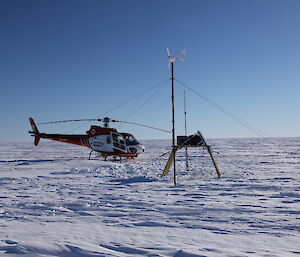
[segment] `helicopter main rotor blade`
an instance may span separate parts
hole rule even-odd
[[[104,119],[82,119],[64,120],[48,122],[37,123],[38,125],[55,124],[59,123],[74,122],[91,121],[105,121],[106,118],[102,118]],[[109,118],[107,122],[118,122],[123,123],[140,126],[153,129],[155,130],[164,131],[162,132],[173,133],[170,131],[162,129],[147,125],[138,123],[123,121],[116,120],[110,119]]]
[[[114,120],[110,120],[113,122],[117,122],[129,124],[134,125],[140,126],[153,129],[156,130],[162,131],[168,133],[173,133],[170,131],[162,129],[147,125],[138,123],[124,121]]]
[[[56,121],[48,122],[36,123],[39,125],[53,124],[58,123],[72,122],[76,122],[89,121],[101,121],[101,119],[77,119],[75,120],[66,120]]]

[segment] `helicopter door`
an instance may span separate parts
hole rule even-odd
[[[115,133],[112,133],[112,141],[114,150],[125,152],[126,152],[126,146],[124,138],[120,135]]]

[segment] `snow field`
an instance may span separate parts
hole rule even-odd
[[[211,141],[217,162],[223,174],[221,178],[217,178],[207,153],[200,149],[189,149],[190,170],[186,172],[184,150],[177,153],[178,167],[178,185],[173,187],[171,174],[165,178],[159,178],[167,158],[155,158],[169,149],[169,141],[145,141],[146,153],[134,161],[104,161],[95,159],[87,160],[89,152],[84,148],[56,143],[45,143],[36,148],[27,143],[0,143],[0,255],[9,256],[24,254],[28,256],[221,256],[300,256],[300,174],[300,138],[275,138],[273,139],[220,139]]]

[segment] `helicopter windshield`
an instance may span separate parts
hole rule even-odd
[[[140,143],[131,135],[123,135],[124,138],[127,146],[134,145],[139,145]]]

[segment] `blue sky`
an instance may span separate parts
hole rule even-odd
[[[37,122],[84,118],[98,118],[105,112],[132,97],[170,78],[166,57],[167,46],[175,56],[183,49],[187,50],[187,60],[183,63],[175,62],[175,77],[190,87],[270,136],[299,136],[300,84],[300,1],[294,0],[230,0],[148,1],[132,0],[120,1],[32,0],[23,1],[1,0],[0,5],[0,125],[0,141],[31,141],[27,132],[30,128],[27,118],[32,116]],[[253,137],[258,136],[187,90],[188,130],[190,134],[200,130],[208,138],[239,137]],[[171,128],[170,83],[154,94],[157,88],[108,114],[111,118],[143,123],[166,129]],[[40,126],[42,132],[71,133],[84,133],[91,124],[73,124]],[[183,87],[176,82],[176,134],[183,134]],[[133,133],[140,139],[169,138],[167,134],[127,125],[116,128]]]

